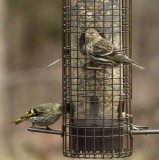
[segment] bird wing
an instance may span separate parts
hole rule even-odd
[[[47,108],[53,106],[53,103],[42,103],[44,104],[40,104],[35,107],[38,108],[40,109],[41,108]]]
[[[116,51],[117,52],[113,52],[112,54],[107,55],[108,59],[121,63],[130,63],[132,60],[127,56],[121,53]]]
[[[102,65],[106,65],[115,66],[119,65],[119,63],[113,60],[108,59],[104,57],[96,56],[90,55],[91,59],[95,61],[97,63]]]
[[[34,109],[31,109],[25,114],[21,117],[20,118],[20,119],[24,119],[25,118],[26,119],[31,117],[38,116],[42,115],[43,112],[36,108],[32,108]]]
[[[47,112],[48,107],[49,108],[54,104],[50,103],[45,103],[43,104],[37,105],[36,107],[31,109],[25,114],[21,117],[19,118],[25,118],[25,119],[36,116],[41,116],[43,113]]]
[[[138,64],[138,63],[131,59],[121,51],[118,50],[117,52],[117,50],[115,51],[111,54],[105,56],[110,60],[115,61],[119,63],[122,63],[129,64],[133,65],[142,70],[146,69]]]
[[[99,40],[94,44],[94,48],[92,49],[94,49],[94,53],[100,55],[100,56],[104,56],[109,53],[109,54],[113,52],[114,48],[113,44],[106,40],[106,39],[103,38]]]
[[[35,108],[34,108],[39,114],[42,113],[42,114],[46,112],[48,112],[48,110],[52,109],[53,105],[53,103],[44,103],[39,105]]]

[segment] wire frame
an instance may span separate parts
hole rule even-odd
[[[65,157],[82,158],[101,158],[101,159],[117,157],[129,157],[132,153],[133,142],[130,131],[131,131],[132,118],[131,109],[132,87],[132,76],[131,67],[127,65],[122,65],[115,67],[111,67],[109,66],[103,69],[89,58],[86,53],[85,44],[85,31],[89,28],[95,28],[104,37],[115,45],[118,49],[123,50],[125,54],[131,57],[132,49],[131,43],[132,31],[132,1],[130,0],[63,0],[63,96],[64,110],[65,112],[68,102],[70,105],[70,110],[69,114],[63,114],[63,152]]]

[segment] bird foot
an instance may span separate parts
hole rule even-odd
[[[33,122],[31,128],[35,128],[35,124],[34,126]]]
[[[50,129],[47,125],[46,128],[47,130],[51,130],[51,127]]]

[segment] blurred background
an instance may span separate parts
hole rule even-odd
[[[69,159],[62,156],[62,140],[61,136],[27,132],[27,128],[31,126],[27,122],[17,126],[7,124],[16,119],[27,111],[31,107],[44,102],[57,102],[62,100],[61,62],[57,64],[51,69],[45,70],[45,66],[54,60],[60,57],[62,52],[61,45],[61,13],[61,1],[53,0],[33,0],[0,0],[0,110],[0,159],[7,160],[38,160]],[[132,107],[134,118],[134,124],[146,125],[151,127],[152,129],[159,128],[159,70],[158,72],[159,64],[159,0],[133,0],[133,59],[146,68],[143,72],[133,67],[133,96]],[[159,135],[150,135],[148,136],[134,136],[134,154],[130,157],[125,159],[132,160],[157,160],[159,156],[158,154],[159,142]],[[59,129],[61,129],[61,119],[52,127]]]

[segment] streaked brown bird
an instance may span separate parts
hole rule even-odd
[[[62,113],[62,107],[63,109],[62,103],[45,103],[38,105],[34,108],[31,109],[25,114],[15,121],[10,123],[14,123],[16,125],[25,121],[30,121],[32,123],[32,127],[34,127],[34,125],[38,126],[42,126],[47,128],[48,129],[49,129],[48,125],[49,126],[53,124],[61,117]]]
[[[107,65],[116,66],[120,64],[130,64],[137,67],[138,68],[142,70],[146,69],[145,68],[141,66],[137,63],[131,59],[126,55],[125,55],[123,51],[116,48],[112,43],[108,41],[104,38],[100,36],[96,29],[92,28],[90,28],[85,32],[86,44],[86,51],[87,53],[93,60],[102,65]]]
[[[93,49],[93,45],[91,43],[87,43],[86,47],[86,51],[90,58],[95,62],[103,66],[118,66],[120,63],[117,62],[106,58],[105,59],[106,55],[104,56],[99,56],[99,55],[94,53]]]

